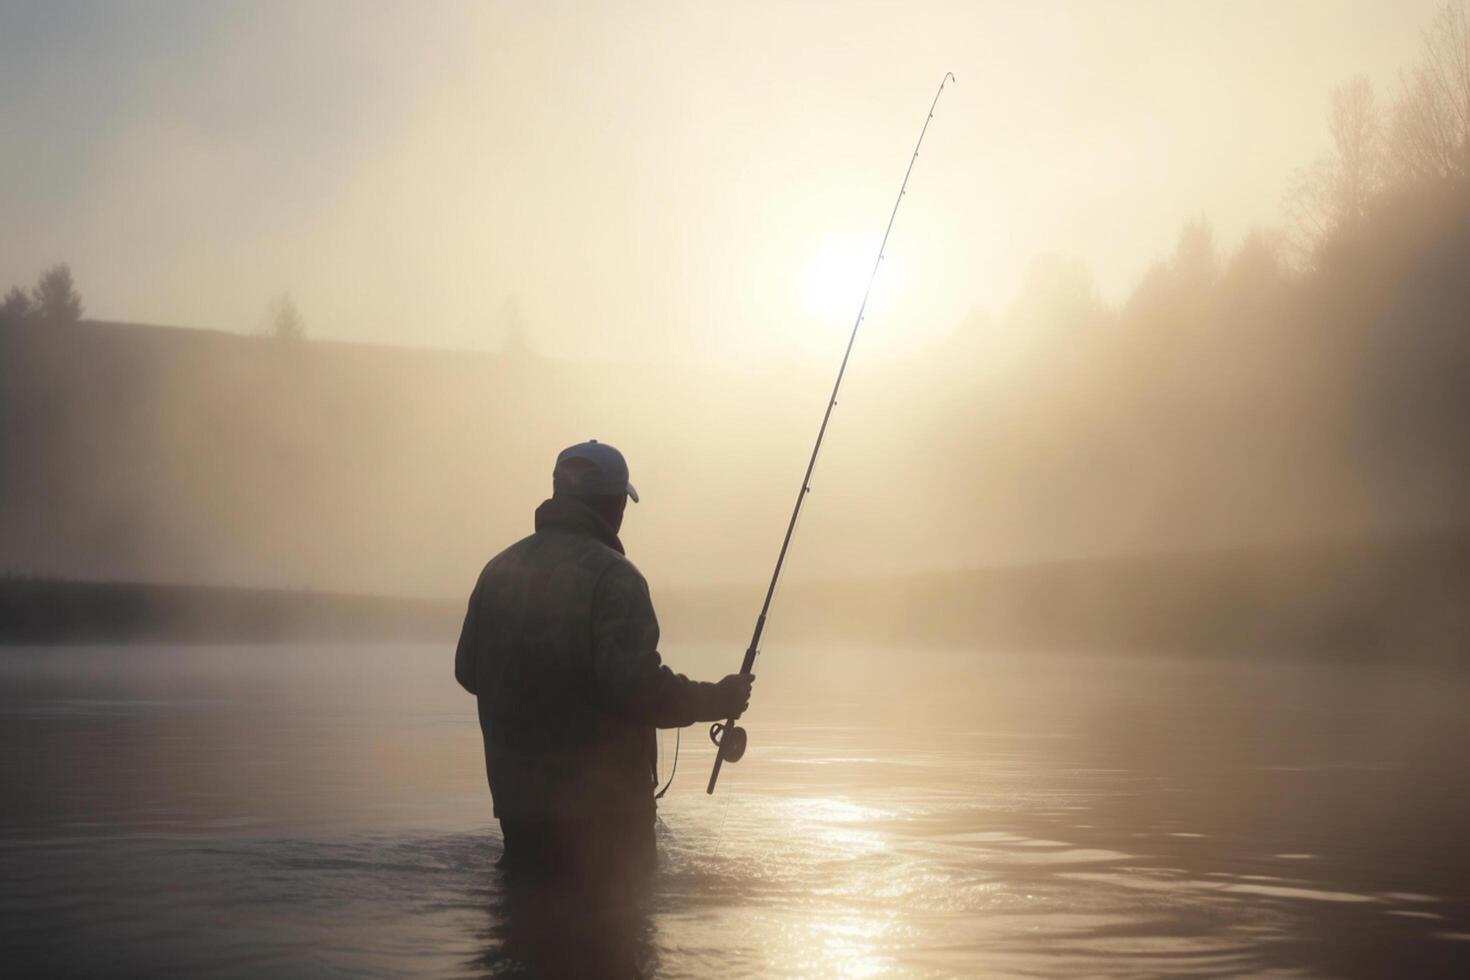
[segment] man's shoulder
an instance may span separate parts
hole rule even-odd
[[[589,540],[588,545],[597,550],[589,558],[591,565],[595,568],[599,590],[619,592],[624,591],[640,592],[646,596],[649,590],[646,580],[636,565],[621,552],[599,541]]]
[[[573,565],[598,579],[609,575],[618,579],[631,579],[644,583],[643,575],[626,556],[596,539],[555,529],[542,529],[517,541],[491,558],[482,571],[481,579],[500,574],[516,574],[530,567],[542,565]]]
[[[532,546],[535,534],[525,537],[503,549],[488,560],[483,567],[479,577],[482,581],[493,574],[497,569],[503,569],[509,565],[516,565],[525,561]]]
[[[604,581],[610,581],[635,587],[645,592],[649,591],[647,581],[636,565],[624,555],[610,548],[606,548],[610,556],[604,568],[601,576]]]

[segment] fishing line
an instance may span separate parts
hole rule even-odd
[[[728,793],[723,801],[722,812],[722,817],[716,837],[712,858],[718,858],[719,852],[722,845],[724,831],[730,808],[732,796]]]
[[[930,121],[947,82],[955,80],[952,73],[946,73],[931,103],[888,220],[844,353],[803,478],[749,646],[745,653],[739,673],[749,675],[759,654],[759,645],[784,563],[806,496],[811,490],[810,481],[854,345],[891,232]],[[745,730],[737,726],[733,717],[710,726],[709,737],[718,749],[707,787],[707,794],[713,794],[724,761],[737,762],[743,756],[747,743]]]
[[[670,773],[668,779],[660,790],[658,790],[654,797],[655,801],[662,799],[671,786],[677,771],[677,767],[679,756],[680,740],[682,729],[676,729],[676,745]],[[662,749],[662,737],[660,737],[660,752]]]

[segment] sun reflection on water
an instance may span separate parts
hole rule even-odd
[[[888,843],[883,833],[869,826],[872,822],[893,816],[893,812],[859,804],[840,797],[793,798],[782,802],[780,818],[796,838],[818,842],[824,849],[842,851],[841,857],[855,858],[884,850]]]
[[[1326,834],[1311,809],[1284,814],[1306,777],[1348,800],[1374,801],[1385,787],[1380,769],[1305,769],[1243,786],[1234,756],[1211,757],[1227,740],[1213,737],[1182,747],[1180,769],[1123,769],[1117,758],[1144,758],[1157,746],[1088,746],[1038,725],[1012,735],[989,730],[869,729],[804,722],[766,725],[750,764],[732,770],[713,801],[699,780],[678,783],[660,805],[661,870],[651,907],[632,934],[653,975],[869,976],[876,975],[1339,975],[1375,950],[1421,950],[1419,975],[1457,975],[1436,965],[1470,963],[1456,846]],[[147,695],[126,715],[59,716],[34,729],[33,718],[50,707],[33,696],[13,708],[43,750],[89,776],[68,786],[75,796],[34,790],[10,806],[33,820],[0,840],[0,889],[15,933],[79,975],[109,972],[106,944],[73,940],[113,936],[135,956],[138,976],[165,955],[200,976],[239,975],[241,959],[283,973],[309,947],[321,972],[505,975],[510,916],[494,864],[501,843],[488,809],[474,718],[425,726],[422,706],[402,705],[400,676],[419,660],[386,657],[358,665],[383,671],[384,703],[301,720],[271,701],[210,715]],[[12,740],[11,773],[24,772],[37,746]],[[160,658],[158,687],[177,681],[182,653]],[[1448,767],[1434,770],[1435,801],[1455,787]],[[396,770],[412,758],[439,760],[400,780]],[[73,908],[45,925],[32,908]],[[100,810],[95,788],[123,785]],[[238,670],[258,669],[259,654],[239,654]],[[1278,751],[1287,764],[1311,744]],[[217,680],[221,687],[239,687],[233,670]],[[213,696],[213,683],[184,696]]]

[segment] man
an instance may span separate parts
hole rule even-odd
[[[553,470],[553,495],[535,511],[535,533],[501,552],[486,565],[471,596],[456,656],[455,679],[477,698],[494,813],[503,827],[506,871],[621,877],[653,868],[656,858],[654,834],[657,751],[655,730],[739,716],[748,705],[752,676],[729,675],[717,684],[692,681],[662,665],[657,648],[659,631],[645,578],[626,557],[618,536],[628,498],[639,500],[621,453],[595,440],[563,450]]]

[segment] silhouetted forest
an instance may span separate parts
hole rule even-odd
[[[1037,260],[1016,306],[996,320],[980,316],[955,338],[946,358],[951,383],[937,387],[929,427],[976,514],[1000,510],[1022,522],[1060,521],[1067,536],[1082,533],[1099,511],[1155,528],[1165,541],[1204,535],[1216,543],[1470,525],[1470,444],[1462,433],[1470,408],[1470,37],[1463,7],[1447,7],[1426,32],[1421,60],[1407,69],[1399,98],[1381,107],[1365,79],[1352,79],[1334,91],[1327,107],[1333,151],[1292,178],[1288,195],[1289,229],[1254,233],[1230,254],[1222,254],[1203,219],[1186,225],[1173,255],[1155,265],[1118,308],[1105,308],[1080,264],[1053,256]]]
[[[460,612],[457,603],[375,596],[242,589],[212,586],[70,581],[0,575],[0,642],[26,644],[158,641],[189,643],[214,642],[267,642],[311,640],[389,642],[443,637]]]
[[[1251,588],[1233,589],[1239,605],[1191,606],[1177,586],[1196,558],[1147,559],[1126,622],[1147,618],[1246,641],[1250,620],[1296,637],[1279,611],[1292,597],[1336,596],[1309,616],[1314,644],[1337,628],[1346,647],[1420,634],[1470,602],[1463,571],[1470,502],[1470,226],[1470,77],[1464,8],[1451,7],[1427,30],[1421,61],[1406,68],[1400,92],[1381,101],[1363,79],[1346,81],[1327,105],[1333,151],[1289,180],[1287,231],[1263,230],[1222,251],[1203,218],[1185,226],[1177,244],[1116,307],[1101,303],[1084,267],[1062,256],[1039,257],[1011,309],[974,317],[940,345],[856,371],[817,478],[821,505],[807,518],[801,555],[829,556],[805,570],[807,579],[831,579],[837,565],[876,582],[934,567],[963,582],[959,569],[1066,559],[1066,567],[1115,574],[1086,556],[1199,553],[1216,562],[1221,580],[1269,580],[1270,617],[1249,619]],[[0,567],[41,575],[446,596],[464,592],[487,555],[529,530],[529,510],[544,493],[555,447],[611,431],[652,486],[678,486],[678,500],[651,494],[636,535],[666,560],[654,591],[682,593],[705,582],[754,580],[769,560],[824,380],[797,370],[584,363],[543,359],[522,345],[495,355],[310,342],[27,315],[0,321]],[[976,573],[975,592],[935,585],[948,604],[910,615],[909,629],[959,636],[958,624],[983,632],[990,573]],[[1401,625],[1354,628],[1355,608]]]

